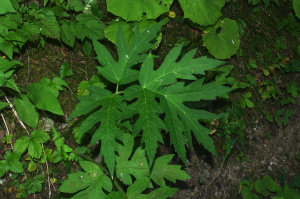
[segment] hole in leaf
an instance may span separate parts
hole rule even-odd
[[[220,27],[219,26],[216,30],[216,33],[219,34],[221,32],[222,28]]]
[[[163,4],[162,3],[162,1],[160,1],[159,5]]]

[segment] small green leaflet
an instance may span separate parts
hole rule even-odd
[[[14,173],[21,173],[23,172],[22,163],[20,162],[19,161],[21,157],[21,154],[16,152],[11,152],[11,150],[7,150],[5,155],[4,156],[4,161],[3,159],[0,163],[0,177],[4,176],[5,174],[6,173],[10,171]]]
[[[41,144],[47,142],[49,139],[49,135],[45,132],[42,130],[36,130],[32,132],[30,137],[26,137],[26,136],[19,138],[16,142],[14,146],[14,150],[19,153],[22,154],[28,149],[28,153],[31,157],[36,158],[40,158],[40,157],[42,153],[42,148]]]
[[[72,70],[69,68],[69,64],[67,63],[63,63],[61,67],[61,69],[59,73],[62,79],[63,79],[68,76],[72,76],[73,74]]]
[[[36,175],[33,180],[32,178],[26,180],[25,187],[28,191],[28,193],[29,195],[33,193],[40,192],[41,192],[42,188],[42,183],[44,183],[45,179],[46,178],[41,175]]]
[[[80,164],[82,168],[85,172],[81,172],[70,174],[68,175],[68,179],[64,181],[62,185],[59,189],[59,191],[66,193],[75,193],[79,191],[81,191],[71,198],[74,199],[81,199],[83,198],[88,199],[92,199],[96,198],[99,199],[103,199],[107,196],[103,190],[104,189],[110,192],[112,191],[112,184],[111,180],[108,176],[104,175],[102,170],[96,165],[90,162],[86,161],[79,161]]]
[[[58,77],[54,77],[52,81],[50,79],[46,78],[42,78],[39,83],[40,84],[47,86],[52,92],[55,96],[57,98],[59,94],[59,91],[64,89],[63,88],[62,86],[67,87],[68,87],[67,83],[62,79]]]
[[[128,133],[125,134],[123,134],[124,145],[119,144],[118,146],[119,152],[119,156],[117,157],[116,174],[119,179],[126,185],[132,184],[132,179],[131,175],[133,175],[137,180],[141,179],[145,177],[149,177],[157,184],[163,187],[166,185],[164,179],[165,178],[175,183],[176,180],[183,180],[191,178],[185,171],[179,169],[182,167],[179,165],[168,165],[174,155],[173,154],[162,156],[154,160],[153,166],[150,172],[150,167],[147,160],[145,151],[139,147],[135,150],[133,156],[131,157],[132,152],[134,144],[134,140],[133,136]]]
[[[120,191],[118,192],[111,192],[110,195],[109,193],[105,199],[117,199],[115,198],[122,199],[153,199],[151,198],[160,199],[165,199],[173,195],[178,189],[176,188],[165,187],[157,189],[147,194],[142,194],[142,193],[148,186],[150,182],[149,178],[143,178],[134,182],[132,185],[128,187],[127,192],[126,194]]]
[[[53,162],[56,163],[60,161],[61,159],[66,161],[69,157],[67,153],[73,152],[72,151],[72,147],[71,149],[68,145],[64,144],[65,139],[66,138],[62,137],[61,133],[60,133],[55,130],[52,135],[53,136],[53,140],[57,148],[57,150],[53,152]]]

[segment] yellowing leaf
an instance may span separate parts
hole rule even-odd
[[[289,61],[289,57],[285,57],[285,58],[281,60],[281,63],[287,64],[285,63]]]
[[[51,178],[50,180],[53,184],[58,180],[56,178]]]
[[[216,129],[214,129],[210,131],[209,134],[210,135],[214,134],[216,131]]]
[[[169,17],[171,18],[175,18],[176,17],[176,13],[171,11],[169,11]]]

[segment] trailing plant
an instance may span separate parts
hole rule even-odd
[[[298,183],[299,185],[299,176],[297,173],[293,178],[290,184],[284,183],[283,184],[284,188],[282,191],[282,188],[277,184],[273,180],[270,176],[266,175],[263,180],[258,179],[255,183],[255,184],[249,179],[243,179],[240,183],[239,188],[239,192],[243,197],[243,199],[253,199],[251,198],[259,199],[259,195],[265,196],[266,198],[269,194],[269,192],[276,193],[276,196],[272,198],[281,199],[291,199],[300,197],[300,195],[296,188],[299,188]],[[255,191],[260,194],[258,195],[252,192],[255,187]]]

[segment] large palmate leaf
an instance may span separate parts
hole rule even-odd
[[[209,130],[200,125],[198,120],[203,119],[211,119],[218,118],[217,115],[201,110],[191,109],[182,104],[187,101],[212,100],[219,96],[232,90],[233,89],[211,83],[202,86],[204,79],[198,80],[191,74],[204,74],[204,70],[209,70],[223,63],[223,62],[204,57],[192,59],[196,51],[193,50],[186,54],[177,64],[176,61],[181,51],[182,45],[172,49],[165,59],[163,63],[158,70],[153,71],[153,56],[149,55],[142,65],[139,77],[140,86],[136,85],[130,87],[125,90],[124,99],[131,99],[138,97],[136,102],[128,106],[124,114],[124,119],[137,113],[140,115],[134,127],[134,134],[137,134],[141,129],[143,130],[142,141],[144,141],[150,163],[152,162],[157,146],[156,142],[161,140],[160,133],[157,128],[164,128],[163,121],[156,115],[162,111],[166,113],[165,120],[166,129],[170,132],[170,140],[181,158],[185,162],[185,140],[183,132],[187,132],[187,137],[191,138],[190,134],[192,130],[198,142],[203,144],[205,148],[215,155],[216,155],[212,139],[208,136]],[[177,78],[197,81],[185,86],[183,82],[178,83]],[[160,104],[155,100],[155,96],[160,98]],[[164,87],[171,84],[174,85]]]
[[[222,0],[179,0],[181,6],[184,12],[184,18],[188,18],[195,23],[205,26],[211,25],[215,23],[222,14],[221,11],[226,1]]]
[[[232,89],[214,83],[214,82],[203,85],[204,79],[197,79],[193,74],[205,75],[205,70],[209,70],[224,63],[224,62],[203,57],[192,59],[197,50],[192,50],[182,57],[180,61],[177,61],[182,49],[182,44],[171,50],[160,67],[154,72],[153,54],[146,55],[141,53],[145,52],[155,45],[151,43],[157,36],[159,30],[163,23],[163,21],[148,28],[141,34],[138,25],[135,31],[131,45],[127,46],[125,40],[125,36],[120,26],[116,42],[118,54],[118,61],[114,60],[106,48],[94,39],[93,43],[97,58],[102,66],[98,68],[100,74],[109,81],[116,84],[116,92],[113,93],[103,88],[97,87],[91,87],[87,89],[92,94],[78,98],[80,102],[76,107],[69,119],[90,113],[90,114],[82,123],[80,129],[79,136],[85,133],[101,121],[99,129],[92,136],[91,145],[101,140],[101,147],[100,154],[104,154],[104,160],[109,169],[110,173],[113,174],[116,157],[115,151],[121,152],[117,147],[116,139],[122,140],[121,132],[116,125],[116,121],[125,120],[133,116],[138,117],[133,124],[133,135],[135,136],[142,132],[142,142],[145,143],[145,147],[150,165],[146,167],[155,166],[154,159],[158,145],[158,141],[163,142],[162,136],[160,132],[163,129],[170,133],[170,139],[176,150],[184,162],[186,162],[185,143],[192,143],[192,137],[191,132],[193,132],[198,142],[204,146],[207,150],[216,155],[212,139],[208,136],[209,130],[200,125],[199,120],[208,119],[214,119],[220,116],[203,110],[197,110],[187,107],[184,103],[189,101],[212,100],[232,90]],[[132,69],[133,65],[143,62],[140,71]],[[130,83],[132,84],[123,91],[119,91],[119,86]],[[186,80],[193,83],[177,82],[178,79]],[[144,151],[140,151],[135,152],[133,158]],[[127,107],[124,100],[131,101]],[[148,161],[144,160],[143,165],[148,165]],[[133,161],[135,168],[140,165]],[[126,182],[130,182],[128,176]],[[135,176],[137,180],[140,176]]]
[[[113,0],[107,0],[107,10],[112,13],[123,18],[127,21],[140,21],[142,18],[143,13],[146,13],[146,18],[149,19],[155,19],[165,12],[168,12],[173,0],[161,0],[157,1],[153,0],[154,1],[144,0],[129,0],[125,1]]]

